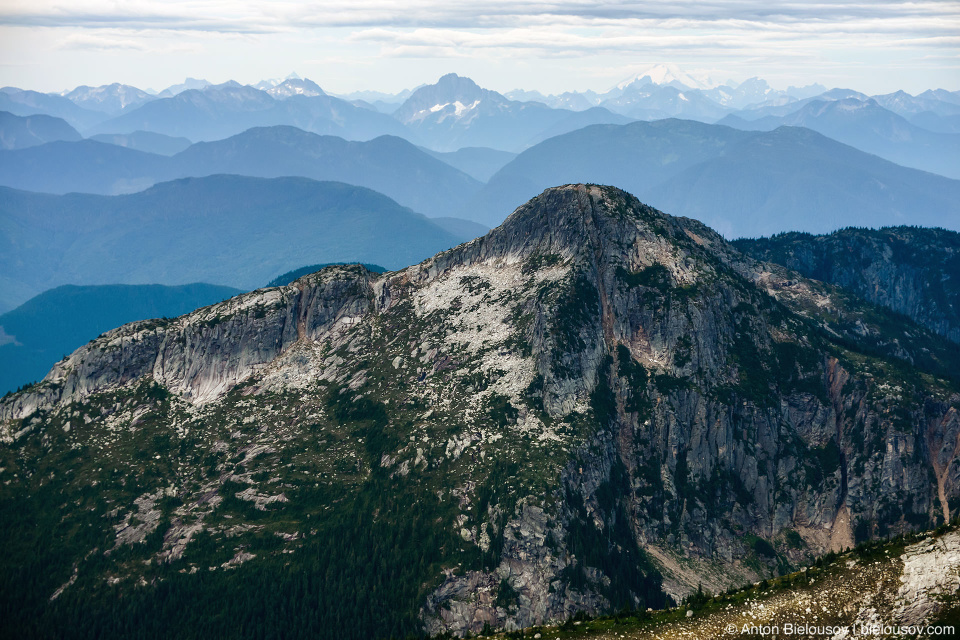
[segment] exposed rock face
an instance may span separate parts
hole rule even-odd
[[[960,343],[960,234],[942,229],[896,227],[876,230],[864,229],[846,229],[827,235],[816,236],[802,233],[786,233],[771,238],[738,240],[733,243],[737,248],[761,260],[779,263],[808,277],[838,285],[865,299],[903,314],[935,332]]]
[[[82,433],[70,430],[64,448],[84,438],[153,429],[194,444],[176,455],[190,465],[214,456],[199,480],[186,482],[182,470],[170,478],[183,502],[171,511],[158,561],[181,562],[199,523],[222,541],[250,533],[236,517],[215,527],[217,515],[248,499],[269,515],[291,513],[298,529],[322,536],[327,510],[305,511],[296,489],[329,484],[339,504],[368,490],[425,509],[438,496],[430,524],[452,538],[424,568],[418,615],[428,632],[478,633],[486,626],[509,629],[564,619],[576,612],[663,605],[661,585],[676,598],[695,589],[690,566],[716,588],[758,578],[832,548],[950,518],[960,497],[960,396],[954,383],[936,376],[960,364],[952,345],[917,326],[787,270],[747,258],[702,224],[664,215],[609,187],[575,185],[548,190],[487,235],[398,273],[372,274],[359,267],[331,267],[282,288],[257,291],[174,320],[137,323],[110,332],[59,363],[41,384],[0,403],[4,456],[26,471],[25,448],[85,416],[94,416]],[[235,547],[233,556],[254,564],[264,557]],[[388,509],[366,507],[375,523]],[[286,552],[298,548],[295,536],[283,538]]]

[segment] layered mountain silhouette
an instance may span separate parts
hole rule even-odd
[[[52,141],[77,141],[81,139],[81,135],[63,119],[45,115],[18,116],[8,112],[0,111],[0,149],[17,149],[40,145]]]
[[[15,115],[24,116],[43,114],[60,118],[82,132],[107,118],[105,114],[80,107],[66,97],[11,87],[5,87],[0,90],[0,111],[10,112]]]
[[[235,176],[214,176],[165,182],[136,194],[115,196],[73,194],[57,196],[0,188],[0,293],[0,308],[12,308],[44,290],[64,284],[183,284],[202,281],[250,290],[262,285],[280,273],[312,263],[362,261],[398,269],[464,240],[383,195],[362,187],[297,178],[264,179]]]
[[[642,195],[655,206],[704,221],[729,237],[756,236],[791,230],[823,233],[848,225],[874,226],[911,224],[960,228],[960,181],[896,165],[806,129],[785,127],[769,132],[748,132],[690,121],[666,120],[616,126],[595,126],[553,138],[523,152],[491,178],[464,211],[463,216],[494,226],[503,215],[553,182],[618,183]]]
[[[131,110],[157,98],[136,87],[119,83],[114,83],[96,87],[80,86],[62,95],[75,104],[88,110],[101,112],[109,116],[115,116],[123,112]]]
[[[128,133],[139,130],[146,130],[196,141],[220,140],[254,127],[281,125],[292,125],[308,131],[359,140],[368,140],[384,134],[409,136],[403,125],[387,115],[355,106],[346,101],[323,94],[313,96],[300,94],[284,99],[276,99],[268,93],[251,87],[228,83],[199,89],[189,89],[171,97],[154,100],[115,118],[102,122],[92,129],[89,133]]]
[[[353,142],[332,136],[321,136],[286,125],[249,130],[225,140],[196,144],[170,158],[89,140],[72,143],[57,143],[16,151],[0,151],[0,184],[15,188],[51,193],[81,192],[107,194],[129,193],[141,190],[157,182],[176,178],[228,173],[262,177],[300,176],[320,180],[335,180],[374,189],[419,212],[435,216],[451,216],[481,187],[481,183],[400,138],[385,136],[366,142]]]
[[[834,101],[813,100],[793,113],[780,117],[770,116],[751,121],[734,118],[725,119],[723,123],[749,130],[772,130],[783,125],[803,127],[816,131],[833,139],[904,166],[920,169],[953,178],[960,178],[960,134],[936,133],[912,124],[907,119],[880,106],[876,101],[848,98]]]
[[[189,139],[181,137],[174,137],[149,131],[135,131],[127,134],[102,134],[92,135],[89,139],[149,153],[170,156],[174,155],[188,148],[192,143]]]
[[[424,145],[439,151],[453,151],[465,147],[489,147],[509,151],[519,151],[546,135],[553,135],[591,124],[623,120],[605,109],[592,109],[581,114],[565,109],[555,109],[538,102],[519,102],[510,100],[499,93],[480,87],[470,79],[453,74],[446,74],[437,83],[418,88],[392,115],[410,129]]]

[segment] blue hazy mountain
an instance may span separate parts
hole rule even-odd
[[[350,139],[366,140],[385,134],[409,136],[409,132],[390,116],[352,105],[348,102],[326,95],[296,95],[278,100],[264,91],[232,82],[200,89],[190,89],[171,97],[154,100],[120,116],[101,123],[90,133],[126,133],[139,130],[150,131],[197,141],[220,140],[254,127],[289,125],[320,134],[335,135]]]
[[[114,116],[120,113],[130,110],[157,98],[136,87],[119,83],[94,87],[83,85],[63,94],[63,96],[75,104],[91,111],[101,112],[110,116]]]
[[[790,230],[825,232],[848,225],[872,226],[910,224],[960,228],[960,181],[897,165],[803,128],[783,127],[771,132],[751,132],[691,121],[666,120],[615,126],[595,126],[551,139],[528,149],[498,172],[460,215],[493,226],[530,197],[553,184],[587,182],[618,185],[664,211],[701,220],[729,237],[762,235]]]
[[[0,150],[0,184],[19,189],[49,193],[81,192],[107,194],[132,193],[146,188],[169,175],[171,161],[167,157],[90,139],[71,142],[59,141],[18,150]]]
[[[960,230],[960,181],[895,164],[803,128],[782,127],[772,132],[763,132],[732,145],[722,155],[689,168],[649,191],[649,201],[659,208],[703,221],[728,237],[761,236],[787,231],[826,233],[847,226],[869,227],[894,226],[907,224]]]
[[[484,182],[488,181],[490,177],[509,162],[516,157],[516,153],[483,147],[467,147],[450,152],[439,152],[423,147],[422,150],[436,158],[456,168],[479,181]]]
[[[674,86],[635,82],[624,87],[621,95],[603,101],[600,106],[633,119],[651,120],[678,117],[712,122],[724,116],[729,110],[706,96],[700,90],[679,88]]]
[[[465,147],[486,147],[510,151],[519,151],[526,147],[529,141],[572,115],[574,111],[551,108],[539,102],[520,102],[509,100],[500,93],[482,88],[470,79],[453,74],[447,74],[439,79],[437,83],[418,88],[392,115],[414,133],[420,143],[438,151],[453,151]]]
[[[463,241],[423,216],[370,189],[333,182],[319,182],[303,178],[266,179],[235,176],[212,176],[164,182],[139,193],[118,196],[40,194],[0,188],[0,309],[8,309],[45,290],[64,284],[157,283],[175,285],[201,281],[253,290],[278,274],[310,263],[357,261],[376,264],[392,269],[414,263]]]
[[[960,178],[960,134],[935,133],[911,123],[905,118],[881,106],[877,101],[869,99],[846,98],[832,101],[812,100],[792,113],[782,116],[768,116],[752,121],[730,116],[719,123],[751,130],[772,130],[783,125],[805,127],[816,131],[836,140],[902,165],[936,173],[954,178]]]
[[[494,175],[463,212],[462,216],[492,226],[499,224],[513,209],[550,186],[580,182],[617,185],[643,198],[651,188],[691,166],[719,155],[728,144],[748,137],[750,133],[688,120],[663,120],[651,122],[636,122],[625,125],[595,125],[549,139],[526,150]]]
[[[11,87],[0,88],[0,111],[6,111],[15,115],[26,116],[41,114],[49,115],[63,119],[78,131],[83,132],[88,128],[104,120],[107,116],[102,113],[82,108],[63,96],[43,93]]]
[[[61,286],[38,295],[15,309],[0,316],[0,395],[43,377],[58,360],[104,332],[127,323],[150,318],[173,317],[188,313],[200,307],[218,302],[243,292],[234,288],[198,283],[180,286],[140,285]]]
[[[130,133],[118,134],[101,134],[93,135],[89,139],[140,151],[168,156],[174,155],[188,148],[192,143],[189,139],[181,137],[174,137],[148,131],[135,131]]]
[[[70,141],[76,141],[81,139],[81,135],[63,119],[41,114],[26,116],[18,116],[8,112],[0,111],[0,149],[17,149],[40,145],[48,142],[61,140]]]
[[[619,114],[602,107],[593,107],[588,109],[571,113],[534,136],[526,142],[526,146],[531,146],[550,138],[596,124],[626,124],[635,120],[634,118]]]
[[[338,137],[317,135],[292,127],[276,126],[252,129],[225,140],[196,144],[173,158],[170,176],[195,176],[226,173],[264,177],[303,176],[318,180],[333,180],[366,187],[376,190],[417,211],[432,216],[449,216],[483,186],[477,180],[398,137],[384,136],[365,142],[348,141]]]
[[[374,189],[417,211],[436,216],[450,216],[483,186],[474,179],[400,138],[385,136],[366,142],[353,142],[332,136],[322,136],[285,126],[252,129],[224,140],[197,144],[170,158],[91,140],[69,143],[57,143],[16,151],[0,151],[0,184],[20,189],[50,193],[86,192],[112,195],[139,191],[157,182],[176,178],[226,173],[264,177],[301,176],[319,180],[335,180]]]

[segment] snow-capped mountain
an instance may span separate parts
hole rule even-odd
[[[753,77],[735,86],[723,85],[705,91],[704,95],[720,105],[732,108],[743,108],[752,105],[765,103],[784,94],[775,90],[764,80],[757,77]]]
[[[695,89],[708,90],[720,85],[705,73],[689,72],[685,71],[675,64],[657,64],[617,84],[616,89],[625,90],[632,85],[643,86],[648,84],[665,85],[673,86],[680,89]]]
[[[125,110],[139,106],[156,98],[141,89],[132,86],[117,83],[95,87],[80,86],[60,94],[79,106],[84,108],[109,114],[115,115]]]
[[[710,122],[716,121],[728,112],[727,108],[710,99],[700,90],[688,88],[684,89],[671,85],[660,85],[649,83],[643,85],[631,84],[620,95],[603,101],[600,106],[629,117],[642,120],[653,120],[674,117]]]
[[[578,92],[570,91],[555,95],[545,95],[538,91],[531,91],[516,89],[504,94],[504,96],[511,100],[525,102],[540,102],[554,108],[562,108],[577,111],[585,111],[598,105],[600,101],[598,94],[592,91]]]
[[[535,141],[542,132],[551,131],[575,114],[574,110],[552,108],[538,101],[519,102],[511,100],[498,92],[482,88],[470,79],[449,73],[438,80],[437,84],[420,87],[393,113],[393,117],[414,131],[423,144],[437,151],[452,151],[465,147],[480,146],[509,151],[519,151]],[[603,122],[617,121],[617,116],[603,109],[592,110],[585,118],[576,119],[576,128]],[[562,127],[554,135],[571,129]]]
[[[311,97],[325,95],[325,92],[321,89],[319,85],[308,79],[294,78],[288,78],[280,83],[265,90],[268,94],[277,99],[285,99],[297,95],[301,95]]]
[[[265,91],[291,80],[295,81],[303,79],[295,72],[293,72],[284,78],[277,78],[265,79],[251,85],[255,88]]]
[[[436,84],[422,87],[413,93],[398,109],[394,114],[395,118],[408,125],[417,123],[428,119],[440,122],[452,116],[456,119],[471,119],[477,115],[471,112],[479,106],[481,102],[486,102],[485,107],[501,108],[506,106],[511,102],[499,93],[483,89],[470,79],[451,73],[440,78]]]

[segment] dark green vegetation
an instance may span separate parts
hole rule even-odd
[[[236,553],[224,547],[223,532],[197,534],[180,560],[147,567],[143,588],[105,584],[99,576],[128,572],[141,555],[160,551],[180,498],[164,498],[156,506],[162,512],[160,527],[133,548],[116,548],[108,519],[92,514],[60,519],[56,505],[63,500],[78,501],[96,511],[143,491],[169,473],[170,455],[190,443],[172,444],[169,436],[156,435],[147,450],[133,450],[133,473],[101,473],[72,456],[43,463],[69,468],[68,473],[95,478],[98,488],[88,487],[68,496],[46,487],[28,496],[6,493],[0,504],[0,536],[14,544],[1,562],[0,598],[3,634],[26,638],[60,637],[155,638],[255,637],[260,638],[404,638],[420,632],[416,611],[441,562],[459,546],[454,536],[435,526],[435,519],[445,513],[435,494],[412,485],[402,492],[383,472],[375,472],[349,493],[330,483],[300,485],[283,509],[271,507],[262,512],[232,495],[248,486],[229,480],[219,487],[218,521],[228,528],[233,517],[253,527],[247,533],[228,533],[230,546],[263,558],[232,569],[213,571]],[[382,428],[386,413],[365,408],[339,411],[339,433]],[[309,450],[323,449],[330,430],[304,433]],[[285,530],[295,537],[297,528],[305,526],[293,556],[282,554]],[[51,604],[46,600],[71,573],[71,561],[79,578]],[[378,458],[369,447],[358,464],[363,469],[378,468]],[[156,401],[161,421],[171,409],[167,401]],[[140,390],[136,402],[152,402],[146,390]],[[97,550],[77,560],[82,548]],[[192,567],[201,567],[196,575],[183,573]],[[152,462],[156,451],[162,460]]]
[[[279,273],[307,264],[355,260],[399,268],[458,244],[461,240],[383,195],[361,187],[296,178],[263,179],[234,176],[215,176],[162,183],[140,193],[115,197],[74,194],[55,196],[0,189],[0,293],[0,308],[15,306],[44,290],[63,284],[156,283],[175,285],[203,281],[249,289],[259,287]],[[125,153],[140,153],[129,149],[89,142]]]
[[[661,210],[698,219],[727,237],[756,236],[791,230],[823,233],[847,225],[873,226],[898,224],[905,220],[921,225],[957,228],[960,215],[960,181],[902,167],[805,129],[785,127],[769,132],[750,132],[684,120],[662,120],[619,125],[596,125],[552,138],[529,148],[499,171],[469,204],[462,215],[490,225],[498,224],[506,213],[544,189],[557,184],[587,182],[618,185]]]
[[[275,287],[288,285],[303,276],[319,271],[324,268],[336,264],[351,264],[349,263],[325,263],[305,266],[286,272],[278,276],[269,282],[265,287]],[[362,266],[372,272],[379,273],[383,273],[387,270],[379,265],[371,264],[363,264]]]
[[[738,249],[758,259],[780,264],[811,278],[837,285],[860,297],[909,317],[927,328],[956,342],[960,342],[960,233],[943,229],[900,226],[877,229],[849,228],[819,236],[803,233],[783,233],[767,238],[738,240],[733,243]]]
[[[0,393],[6,393],[43,377],[55,362],[90,340],[107,331],[133,321],[151,318],[174,317],[188,313],[200,307],[218,302],[243,292],[229,287],[201,284],[191,284],[182,286],[138,285],[62,286],[38,295],[15,309],[0,316],[2,339],[0,346]]]

